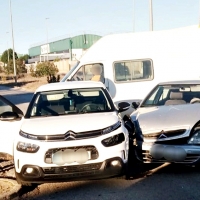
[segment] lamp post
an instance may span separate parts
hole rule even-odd
[[[48,44],[48,27],[47,20],[50,18],[45,18],[46,20],[46,41],[47,39],[46,43],[47,57],[47,62],[48,60],[48,49],[49,51]]]
[[[12,39],[13,53],[13,60],[14,74],[14,78],[16,84],[17,82],[16,69],[15,56],[14,41],[13,27],[12,16],[11,1],[12,0],[9,0],[10,14],[11,29],[12,35]]]
[[[135,0],[133,0],[133,32],[135,32]]]
[[[150,31],[153,31],[153,13],[152,0],[149,0],[149,11],[150,25]]]
[[[8,60],[7,60],[9,63],[9,50],[8,39],[7,42],[7,54]],[[6,34],[9,34],[9,32],[6,32]],[[8,37],[7,36],[7,38],[8,38]]]
[[[200,0],[199,3],[199,19],[198,26],[200,29]]]

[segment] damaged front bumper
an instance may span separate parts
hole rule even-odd
[[[135,154],[138,160],[143,162],[144,163],[162,163],[169,162],[174,163],[191,164],[195,164],[200,162],[200,146],[196,145],[187,145],[189,144],[182,145],[162,144],[154,143],[142,142],[140,143],[135,148]]]

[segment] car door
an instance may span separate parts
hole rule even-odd
[[[8,157],[13,156],[13,143],[14,139],[19,132],[22,119],[23,115],[23,112],[17,107],[5,98],[4,97],[0,95],[0,159],[5,159]]]

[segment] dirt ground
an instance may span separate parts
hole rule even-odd
[[[10,191],[10,190],[13,186],[14,185],[10,182],[6,182],[6,185],[4,180],[4,182],[2,182],[0,180],[0,194],[2,194]]]
[[[48,83],[47,81],[47,77],[33,77],[29,74],[25,74],[22,76],[17,78],[17,83],[16,85],[14,79],[10,78],[10,80],[0,80],[0,85],[7,86],[13,88],[19,88],[24,89],[24,90],[33,92],[40,86]],[[60,81],[64,75],[65,74],[61,74],[60,77]]]

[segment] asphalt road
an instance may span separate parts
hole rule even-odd
[[[171,164],[165,164],[161,166],[150,166],[138,169],[138,174],[131,179],[133,180],[125,180],[122,178],[115,178],[91,181],[83,181],[59,183],[42,184],[37,187],[24,187],[20,193],[20,198],[18,199],[25,200],[31,199],[38,200],[55,200],[68,199],[79,200],[85,199],[89,200],[98,199],[110,199],[114,200],[123,199],[151,200],[155,200],[159,199],[166,200],[174,199],[183,200],[195,199],[196,200],[200,199],[200,167],[193,167]],[[13,90],[0,86],[0,94],[4,96],[20,107],[24,111],[26,110],[28,103],[32,97],[32,93],[24,92],[20,90]]]
[[[0,95],[1,95],[5,97],[10,101],[16,105],[24,112],[26,111],[28,104],[30,101],[33,94],[34,93],[24,91],[19,89],[11,89],[7,87],[1,86],[0,84]]]
[[[90,181],[71,182],[65,183],[59,183],[43,184],[34,189],[33,187],[27,194],[27,190],[23,192],[25,192],[20,199],[23,200],[27,199],[42,200],[59,200],[63,199],[84,200],[82,199],[92,200],[96,199],[98,200],[102,199],[113,200],[127,199],[148,200],[178,200],[186,200],[193,199],[197,200],[200,199],[200,168],[196,168],[188,167],[180,165],[169,165],[163,167],[161,166],[158,170],[154,169],[155,172],[153,172],[149,175],[141,175],[140,177],[136,177],[131,180],[126,180],[115,178],[102,180]]]

